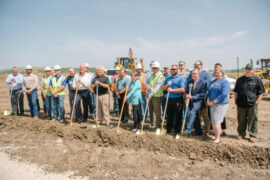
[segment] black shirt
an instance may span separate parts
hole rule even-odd
[[[96,81],[98,81],[104,84],[108,84],[109,86],[109,78],[106,76],[98,76],[94,77],[94,78],[92,82],[92,84],[95,84]],[[105,88],[100,85],[98,85],[98,95],[103,95],[108,93],[108,88]],[[95,94],[96,92],[96,87],[94,90]]]
[[[257,100],[258,96],[259,95],[264,93],[265,92],[263,84],[261,80],[261,79],[256,76],[249,77],[243,76],[236,81],[236,84],[234,90],[238,95],[236,101],[236,103],[238,106],[243,108],[250,107],[254,106]]]

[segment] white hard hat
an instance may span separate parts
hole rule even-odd
[[[116,65],[115,70],[119,70],[118,71],[121,69],[117,66]]]
[[[91,68],[90,67],[88,63],[85,63],[85,67],[87,68]]]
[[[142,65],[141,64],[137,64],[135,68],[137,70],[138,69],[142,69]]]
[[[61,66],[57,65],[55,65],[54,68],[54,70],[61,70]]]
[[[27,65],[25,68],[27,71],[27,69],[31,70],[32,68],[32,66],[31,65]]]
[[[47,71],[51,71],[51,67],[47,66],[46,66],[44,70]]]
[[[156,61],[154,62],[153,63],[151,67],[154,68],[160,68],[160,63]]]

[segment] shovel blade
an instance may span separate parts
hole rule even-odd
[[[165,135],[166,133],[166,129],[162,129],[160,135]]]
[[[4,116],[9,116],[11,113],[11,111],[5,110],[4,112]]]
[[[136,133],[136,135],[141,135],[145,134],[144,131],[138,130]]]
[[[92,125],[92,128],[98,128],[100,126],[98,125]]]
[[[159,127],[156,131],[156,135],[161,135],[161,131]]]

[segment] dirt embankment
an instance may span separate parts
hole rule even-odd
[[[141,136],[136,135],[126,130],[123,130],[119,133],[116,132],[116,128],[109,129],[105,127],[100,127],[94,130],[89,124],[84,127],[78,124],[74,124],[73,126],[61,124],[61,123],[44,120],[37,120],[35,121],[29,118],[23,117],[10,117],[0,116],[0,132],[4,132],[25,133],[30,132],[36,135],[31,137],[34,142],[35,138],[46,137],[60,137],[62,140],[67,142],[72,141],[76,141],[87,144],[94,144],[101,147],[110,147],[118,149],[131,149],[137,151],[143,149],[152,152],[165,154],[176,157],[180,157],[185,156],[192,160],[203,160],[207,159],[209,160],[226,162],[231,163],[239,163],[249,165],[255,168],[270,168],[270,148],[259,147],[255,146],[235,145],[224,144],[216,145],[211,142],[213,141],[201,141],[189,139],[182,139],[176,140],[170,136],[157,136],[152,133],[147,133]],[[6,143],[8,144],[7,140],[5,139]]]

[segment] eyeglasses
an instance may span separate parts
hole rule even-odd
[[[179,64],[179,66],[184,66],[184,64]]]
[[[177,69],[170,69],[173,70],[179,70]]]
[[[202,65],[200,64],[193,64],[196,65]]]

